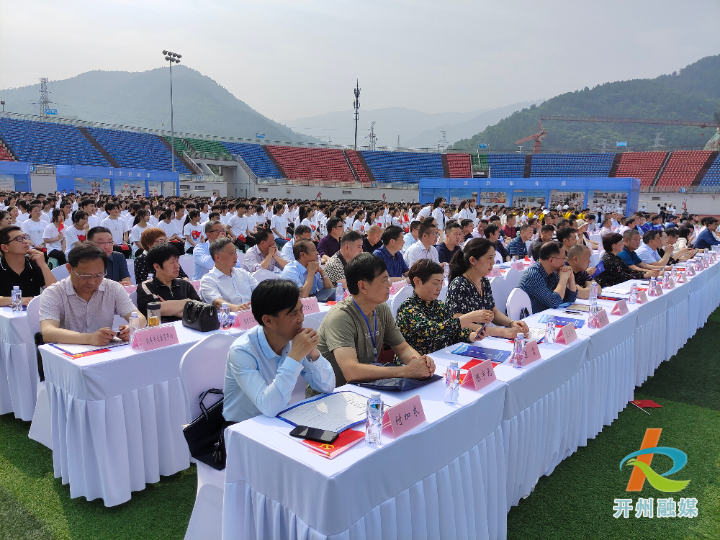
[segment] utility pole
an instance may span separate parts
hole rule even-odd
[[[608,144],[606,139],[602,139],[602,143],[601,148],[602,152],[604,153],[606,149]]]
[[[360,106],[359,99],[361,89],[359,87],[359,79],[356,79],[356,88],[354,91],[355,100],[353,104],[354,109],[355,125],[355,129],[354,148],[357,152],[357,134],[359,114],[359,110]]]
[[[46,112],[49,107],[50,103],[48,91],[47,86],[48,78],[40,78],[40,100],[39,104],[40,108],[40,116],[44,117],[48,114]]]
[[[438,151],[441,153],[448,146],[448,142],[446,138],[446,131],[441,131],[441,139],[438,143]]]
[[[664,140],[664,139],[661,132],[657,132],[655,138],[655,142],[654,140],[653,148],[659,148],[665,146],[660,143]]]
[[[375,145],[377,137],[374,131],[374,126],[377,122],[373,121],[371,123],[370,134],[366,137],[369,138],[370,143],[369,144],[371,152],[375,150]]]

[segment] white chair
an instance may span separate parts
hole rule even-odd
[[[495,251],[494,264],[501,264],[504,262],[500,253],[497,250]]]
[[[69,276],[70,274],[69,270],[68,270],[66,265],[61,265],[51,270],[54,277],[59,281]]]
[[[36,404],[29,434],[29,438],[42,444],[52,450],[51,418],[50,413],[48,396],[44,381],[38,381]],[[39,310],[40,302],[40,296],[36,296],[28,305],[27,310],[28,323],[33,339],[36,333],[40,332]]]
[[[491,285],[491,289],[495,305],[498,309],[500,311],[504,313],[506,309],[506,303],[511,288],[503,277],[498,276],[489,279]]]
[[[524,307],[530,316],[533,313],[530,298],[523,290],[516,288],[510,292],[507,301],[507,314],[510,319],[517,320],[521,319],[521,312]]]
[[[390,307],[394,318],[396,317],[398,309],[403,302],[413,294],[414,290],[412,286],[408,285],[408,286],[402,288],[394,297],[390,299],[391,303]]]
[[[508,293],[516,286],[520,279],[523,273],[513,268],[509,268],[503,277],[507,285],[507,289]]]
[[[127,265],[128,271],[131,281],[132,285],[137,285],[135,276],[134,261],[132,261],[128,260],[128,264]]]
[[[181,267],[186,274],[191,278],[194,274],[194,260],[192,255],[188,254],[184,254],[179,257],[179,262]]]
[[[252,274],[259,284],[262,281],[270,279],[279,279],[280,275],[265,269],[259,269]]]
[[[228,350],[237,336],[232,334],[219,333],[211,335],[194,345],[183,355],[180,365],[180,375],[189,408],[188,413],[189,421],[201,414],[199,406],[199,396],[206,390],[213,388],[222,389]],[[185,537],[186,540],[220,539],[222,535],[222,514],[224,490],[225,471],[218,471],[202,462],[196,462],[198,484],[195,504]],[[208,393],[203,404],[209,407],[221,398],[217,395]]]

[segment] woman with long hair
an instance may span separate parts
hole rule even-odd
[[[352,226],[352,229],[364,235],[369,227],[365,222],[365,212],[362,210],[358,210],[355,216],[355,219]]]
[[[197,243],[202,241],[203,233],[202,227],[199,225],[200,215],[200,211],[196,209],[192,209],[188,214],[185,221],[183,229],[183,233],[185,237],[185,242],[184,247],[187,254],[192,254],[194,248]]]
[[[51,257],[57,260],[59,265],[66,264],[65,248],[66,244],[63,232],[65,215],[63,210],[57,208],[52,210],[51,219],[51,223],[46,226],[43,235],[43,239],[47,252],[47,258]]]
[[[487,329],[487,335],[508,338],[515,338],[520,331],[527,334],[529,330],[525,322],[512,320],[496,307],[493,297],[490,282],[487,277],[490,273],[494,264],[495,252],[495,245],[490,240],[483,238],[469,240],[463,250],[456,253],[450,263],[450,284],[448,291],[446,303],[450,313],[456,316],[482,310],[483,316],[477,323],[488,323],[492,321],[495,326]],[[477,330],[480,326],[470,326],[472,330]]]
[[[146,209],[138,209],[133,222],[133,226],[131,230],[129,240],[135,250],[135,258],[142,252],[142,246],[140,242],[140,237],[143,231],[148,227],[149,213]]]

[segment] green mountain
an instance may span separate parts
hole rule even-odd
[[[169,69],[165,67],[143,72],[90,71],[68,79],[48,82],[51,107],[57,109],[59,117],[145,128],[170,130]],[[319,142],[315,139],[301,134],[260,114],[209,77],[183,65],[173,67],[174,128],[178,132],[245,138],[255,138],[256,133],[264,133],[267,140],[298,142]],[[39,84],[19,88],[0,91],[0,98],[6,102],[5,111],[26,114],[38,114]]]
[[[515,113],[470,138],[457,141],[452,148],[474,151],[480,143],[490,144],[490,151],[517,151],[515,142],[537,131],[538,121],[542,115],[591,116],[700,121],[713,121],[714,113],[720,109],[720,55],[703,58],[677,72],[652,79],[638,79],[604,84],[563,94]],[[542,142],[542,151],[598,151],[606,140],[608,150],[614,149],[617,141],[627,141],[629,149],[638,150],[654,146],[658,132],[661,138],[660,144],[669,147],[695,149],[702,148],[715,132],[714,128],[679,127],[659,125],[546,121],[542,125],[549,132]],[[525,151],[532,151],[533,140],[523,144]]]

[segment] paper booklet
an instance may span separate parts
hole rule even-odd
[[[78,344],[49,344],[70,356],[74,356],[107,349],[128,344],[128,342],[115,337],[107,344],[102,346],[98,346]]]
[[[490,360],[501,363],[510,356],[510,351],[506,351],[486,348],[474,345],[462,344],[451,351],[452,354],[461,355],[483,360]]]
[[[342,391],[331,394],[322,395],[312,399],[304,401],[279,413],[278,418],[294,426],[305,426],[339,433],[366,420],[367,397],[351,391]]]
[[[332,460],[335,457],[364,439],[365,433],[357,430],[347,429],[341,433],[335,441],[330,444],[307,440],[302,440],[301,443],[309,448],[313,452]]]

